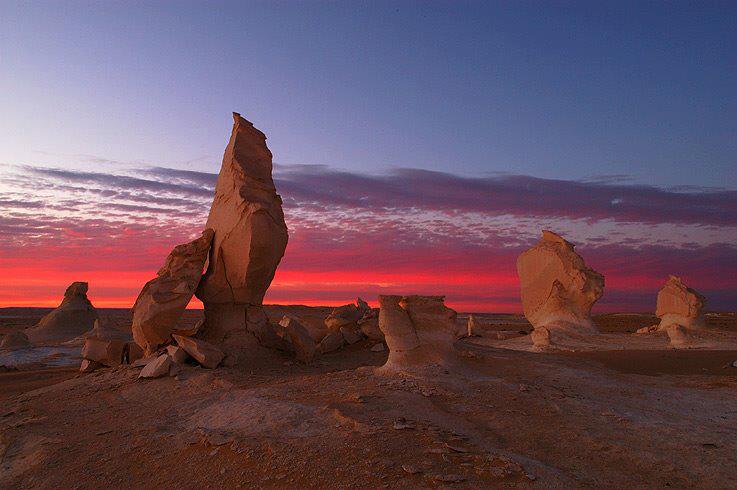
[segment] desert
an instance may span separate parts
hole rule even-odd
[[[643,488],[728,489],[737,487],[737,184],[736,4],[721,2],[478,2],[473,0],[409,2],[142,1],[8,0],[0,5],[0,489],[598,489]]]

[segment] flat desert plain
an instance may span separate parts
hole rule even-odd
[[[633,331],[657,322],[653,314],[607,314],[593,317],[605,340],[613,345],[539,353],[520,348],[529,335],[498,341],[495,329],[527,331],[530,327],[521,315],[480,315],[488,329],[453,344],[460,363],[431,377],[383,376],[373,370],[386,362],[387,350],[370,349],[377,344],[368,338],[302,365],[289,354],[268,349],[236,366],[210,370],[187,364],[176,376],[147,380],[137,378],[140,370],[128,365],[79,374],[79,345],[50,345],[0,353],[0,468],[0,488],[400,488],[475,488],[678,487],[729,488],[737,479],[737,360],[737,350],[670,349],[665,333],[650,336],[646,346]],[[9,308],[0,310],[0,335],[31,326],[51,309]],[[306,325],[319,325],[332,308],[266,306],[270,319],[292,314]],[[730,336],[737,333],[737,314],[706,314],[709,328]],[[97,309],[108,324],[130,325],[130,310]],[[195,323],[203,312],[188,309],[181,322]],[[458,321],[461,330],[468,315],[459,314]]]

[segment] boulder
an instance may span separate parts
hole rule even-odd
[[[213,230],[207,228],[200,237],[188,243],[176,246],[167,257],[162,268],[157,272],[157,276],[144,285],[133,307],[133,317],[132,330],[134,341],[147,352],[154,352],[159,346],[170,342],[171,336],[182,314],[189,303],[200,280],[214,234]]]
[[[444,296],[395,296],[381,295],[379,299],[380,308],[379,319],[379,326],[384,334],[389,352],[387,361],[380,371],[415,370],[432,365],[448,366],[454,363],[456,357],[453,350],[456,330],[455,320],[457,315],[455,311],[444,306]]]
[[[187,353],[182,347],[173,345],[168,345],[166,349],[167,353],[170,357],[173,362],[177,364],[181,364],[185,363],[188,358],[189,357]]]
[[[360,330],[355,326],[349,325],[347,326],[340,327],[339,331],[342,335],[344,339],[347,344],[351,345],[360,341],[363,337]]]
[[[62,301],[59,306],[41,319],[37,325],[26,330],[26,334],[32,342],[50,342],[65,341],[73,339],[92,329],[99,315],[87,296],[88,288],[88,282],[74,282],[66,290]]]
[[[384,335],[379,327],[379,323],[378,314],[376,316],[368,318],[365,317],[358,321],[358,325],[363,335],[371,340],[383,342],[384,340]]]
[[[28,338],[25,333],[19,330],[16,330],[9,333],[5,334],[0,342],[0,349],[20,349],[30,347],[31,345]]]
[[[690,329],[700,329],[706,326],[703,310],[706,303],[706,298],[694,290],[685,285],[679,277],[671,275],[658,294],[656,314],[661,320],[658,326],[658,330],[662,331],[673,325],[678,325]]]
[[[317,351],[322,354],[332,352],[341,348],[345,343],[344,337],[342,333],[338,332],[330,332],[322,339],[318,345]]]
[[[293,347],[297,360],[306,363],[311,362],[317,354],[319,354],[316,343],[305,327],[300,324],[295,318],[285,315],[279,324],[284,328],[283,334]]]
[[[356,304],[348,304],[334,308],[330,315],[325,319],[324,323],[330,331],[338,331],[341,327],[358,324],[356,323],[363,318],[365,311],[361,310]]]
[[[261,314],[249,310],[248,306],[260,306],[286,248],[288,236],[280,197],[277,193],[272,177],[272,155],[266,144],[266,136],[238,114],[233,112],[234,122],[231,137],[225,152],[206,226],[215,232],[209,256],[208,267],[195,293],[204,303],[206,322],[198,336],[222,347],[234,358],[245,350],[258,348],[258,344],[247,328],[250,313]]]
[[[153,359],[145,365],[139,374],[138,378],[158,378],[168,375],[172,364],[172,360],[170,356],[165,353]]]
[[[81,354],[83,358],[92,361],[111,367],[121,365],[124,360],[124,356],[126,345],[126,341],[115,339],[103,339],[91,337],[86,339]]]
[[[80,373],[89,373],[94,371],[105,366],[97,362],[86,359],[83,359],[80,366]]]
[[[604,277],[586,265],[581,257],[575,252],[572,244],[553,232],[543,230],[543,237],[537,245],[520,255],[517,261],[517,269],[520,281],[523,312],[534,328],[544,327],[548,329],[564,329],[581,332],[596,332],[597,330],[592,321],[590,312],[593,305],[603,294],[604,284]]]
[[[219,365],[226,355],[216,346],[206,341],[200,339],[182,336],[174,334],[173,337],[179,347],[185,350],[187,354],[193,358],[201,365],[206,368],[213,369]]]

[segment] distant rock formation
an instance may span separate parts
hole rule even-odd
[[[700,329],[706,326],[705,318],[703,312],[707,298],[685,285],[679,277],[671,276],[658,293],[657,300],[656,314],[661,320],[657,329],[662,331],[673,325],[679,325],[688,329]]]
[[[4,335],[0,341],[0,349],[5,349],[10,350],[26,348],[32,346],[26,334],[19,330],[15,330],[11,332]]]
[[[581,257],[574,250],[573,245],[555,233],[545,230],[539,243],[529,250],[520,255],[517,261],[517,269],[521,285],[521,295],[524,314],[535,329],[562,330],[581,332],[597,332],[590,315],[593,304],[603,295],[604,277],[586,265]],[[539,331],[532,338],[545,342],[550,340],[549,333]]]
[[[41,319],[37,325],[26,330],[26,334],[31,341],[36,343],[43,342],[70,340],[79,336],[92,329],[99,316],[95,308],[87,297],[88,283],[84,282],[74,282],[65,291],[64,298],[59,306]]]
[[[286,248],[288,235],[282,208],[282,201],[276,190],[272,177],[272,155],[266,144],[266,136],[238,114],[233,112],[234,123],[230,140],[225,152],[215,191],[215,195],[206,226],[215,232],[209,256],[209,265],[196,291],[196,296],[204,302],[206,322],[198,336],[223,347],[233,363],[239,353],[257,346],[256,339],[248,331],[258,329],[266,319],[260,306]]]
[[[360,340],[365,337],[369,337],[373,340],[379,340],[383,341],[383,335],[378,328],[378,312],[370,307],[368,304],[359,297],[356,304],[350,304],[344,305],[334,308],[329,316],[325,319],[324,323],[329,330],[334,333],[341,333],[346,344],[352,344]]]
[[[379,300],[380,309],[379,316],[379,327],[383,333],[389,350],[389,355],[386,363],[378,372],[407,371],[419,370],[432,366],[445,366],[452,363],[454,359],[453,345],[457,328],[455,322],[457,315],[455,311],[444,306],[444,296],[404,296],[380,295]]]
[[[155,351],[158,347],[171,341],[171,335],[192,297],[200,281],[214,233],[212,229],[206,229],[200,237],[188,243],[176,246],[168,256],[163,266],[158,272],[156,277],[145,284],[133,307],[132,335],[137,344],[149,354]]]

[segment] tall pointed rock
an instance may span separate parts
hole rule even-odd
[[[215,191],[215,195],[206,226],[214,231],[208,266],[195,295],[204,302],[206,321],[201,337],[219,344],[247,344],[251,341],[243,338],[248,330],[248,310],[253,318],[263,319],[260,306],[286,248],[288,236],[280,197],[277,193],[272,176],[272,154],[266,144],[266,136],[238,113],[233,113],[234,123],[230,140],[225,152]]]

